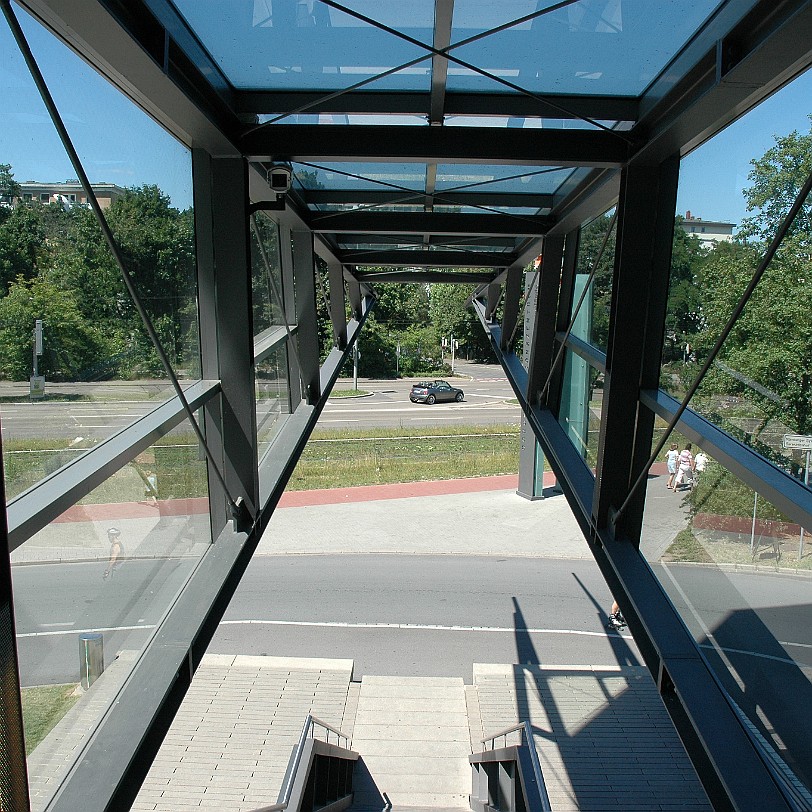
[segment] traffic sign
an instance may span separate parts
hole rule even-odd
[[[788,434],[783,436],[783,448],[788,449],[812,450],[812,436],[808,435],[794,435]]]

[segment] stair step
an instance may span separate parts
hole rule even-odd
[[[462,678],[364,677],[361,684],[354,727],[353,748],[362,756],[356,771],[354,809],[381,810],[390,803],[396,810],[450,810],[467,809],[471,778],[468,756],[471,752],[465,689]]]

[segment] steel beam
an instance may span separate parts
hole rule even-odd
[[[434,53],[432,57],[431,92],[429,111],[429,125],[439,125],[443,124],[447,76],[448,72],[448,60]],[[454,0],[436,0],[433,41],[433,47],[438,50],[446,49],[451,43],[452,19],[454,4]]]
[[[426,267],[437,268],[446,267],[453,268],[501,268],[511,264],[512,255],[499,252],[491,252],[428,250],[363,250],[342,251],[341,258],[343,263],[358,266]]]
[[[334,212],[315,215],[310,218],[309,225],[314,232],[335,234],[348,233],[423,235],[428,232],[434,235],[453,236],[459,235],[492,236],[543,236],[553,223],[548,217],[525,215],[520,216],[498,213],[475,214],[403,212],[362,211]]]
[[[338,162],[342,161],[444,163],[483,163],[504,165],[620,168],[628,159],[631,150],[627,141],[610,132],[590,130],[522,129],[499,129],[497,139],[491,129],[462,127],[417,127],[397,125],[372,125],[360,127],[337,125],[294,125],[279,124],[245,133],[239,141],[243,155],[258,161]]]
[[[516,93],[476,93],[445,90],[445,115],[468,116],[566,119],[580,119],[587,118],[606,121],[636,121],[639,116],[639,101],[633,97],[603,96],[589,96],[557,94],[546,97],[542,94],[532,98]],[[430,93],[418,91],[381,92],[364,88],[326,100],[327,93],[319,91],[275,91],[253,90],[234,91],[235,111],[240,116],[251,114],[278,114],[307,106],[310,114],[321,113],[342,115],[391,114],[425,116],[430,107]]]
[[[407,271],[409,270],[399,271],[358,272],[357,279],[368,283],[383,282],[396,282],[426,284],[433,283],[489,284],[493,275],[486,272],[472,272],[449,270],[450,271],[421,270]]]
[[[398,190],[344,189],[320,189],[318,190],[301,190],[297,192],[305,203],[313,205],[350,204],[366,206],[421,205],[426,195],[423,191],[407,192]],[[440,190],[431,195],[433,205],[469,207],[511,207],[537,209],[547,209],[553,205],[554,198],[553,194],[539,194],[515,192],[457,191]]]

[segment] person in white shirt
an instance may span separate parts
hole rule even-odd
[[[678,469],[675,481],[674,488],[675,492],[681,489],[684,481],[691,489],[693,482],[693,475],[695,464],[691,449],[692,445],[689,441],[680,453],[678,460]]]
[[[696,487],[699,482],[701,474],[706,470],[708,459],[707,455],[701,450],[696,455],[694,461],[694,487]]]
[[[667,488],[672,489],[674,486],[674,482],[676,475],[679,455],[678,446],[676,443],[672,443],[669,450],[666,455],[667,471],[668,469],[669,477],[667,483]]]

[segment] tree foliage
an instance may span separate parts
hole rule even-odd
[[[707,391],[744,396],[767,417],[777,419],[792,432],[812,434],[812,257],[812,220],[808,201],[759,283],[725,343],[720,359],[722,364],[708,373]],[[702,324],[695,337],[699,356],[705,355],[712,346],[750,280],[778,226],[812,168],[812,132],[803,136],[795,132],[785,137],[777,137],[775,145],[760,158],[751,162],[750,185],[744,192],[751,215],[743,223],[740,244],[719,245],[703,262],[699,275],[702,300]]]
[[[75,378],[87,375],[97,377],[163,374],[163,370],[125,286],[119,270],[91,210],[81,206],[42,205],[38,203],[18,203],[12,208],[0,208],[0,298],[5,308],[0,326],[6,346],[1,375],[25,379],[31,372],[30,336],[35,318],[43,318],[46,344],[51,354],[43,363],[49,375]],[[181,373],[193,374],[199,365],[194,264],[194,230],[191,212],[179,212],[155,185],[129,189],[105,212],[134,283],[172,362]],[[42,312],[20,306],[24,288],[37,293],[31,300]],[[75,326],[76,340],[69,340],[65,319]],[[58,320],[53,302],[64,303],[65,314]],[[98,352],[94,364],[86,363],[93,348]],[[4,165],[0,165],[0,185],[5,182]]]

